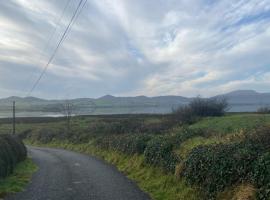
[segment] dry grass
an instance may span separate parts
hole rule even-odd
[[[218,195],[217,198],[219,200],[255,200],[256,198],[256,190],[254,186],[248,183],[245,183],[238,185],[234,187],[228,189]]]

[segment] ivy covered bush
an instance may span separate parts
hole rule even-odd
[[[149,141],[145,150],[144,153],[146,163],[150,164],[154,166],[159,166],[163,168],[166,171],[174,172],[176,164],[179,160],[179,159],[173,151],[173,143],[168,139],[164,137],[158,136],[160,137],[156,137]]]
[[[26,149],[24,145],[21,141],[21,140],[16,137],[15,137],[8,135],[0,135],[0,178],[3,178],[7,176],[12,173],[17,163],[18,163],[24,160],[25,159],[27,154]]]
[[[270,152],[266,152],[268,153],[263,154],[258,160],[254,168],[253,177],[254,182],[257,187],[258,188],[259,188],[257,196],[258,199],[261,200],[270,199]]]
[[[131,154],[143,154],[148,142],[152,137],[153,136],[147,135],[142,134],[140,135],[125,134],[123,135],[117,135],[101,137],[98,137],[95,142],[98,147],[105,149],[110,149],[120,151],[124,153]]]
[[[200,186],[206,193],[209,197],[214,198],[217,192],[223,191],[226,187],[231,186],[236,183],[243,181],[251,177],[251,173],[256,159],[258,155],[260,149],[252,144],[240,143],[238,144],[230,144],[210,146],[201,146],[196,148],[191,152],[186,161],[184,165],[184,169],[183,174],[186,178],[189,183]]]
[[[150,139],[152,137],[145,135],[123,135],[119,137],[114,137],[113,141],[112,139],[111,147],[112,149],[120,151],[124,153],[131,154],[142,154],[144,151],[146,147],[147,143]]]
[[[175,147],[177,147],[187,140],[194,137],[199,136],[204,137],[208,137],[208,133],[207,130],[199,129],[191,129],[187,127],[182,127],[182,128],[176,131],[174,135],[171,136],[167,136],[169,137],[168,139],[173,143]]]
[[[252,182],[254,180],[260,191],[258,195],[263,199],[267,199],[266,195],[269,199],[269,179],[268,175],[270,170],[269,166],[269,156],[268,152],[270,151],[270,139],[269,128],[265,127],[261,127],[247,136],[242,142],[228,144],[224,144],[205,146],[200,146],[192,150],[184,164],[183,176],[185,176],[188,183],[198,186],[207,194],[208,198],[213,198],[214,199],[217,193],[223,191],[225,188],[244,181]]]

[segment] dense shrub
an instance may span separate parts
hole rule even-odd
[[[209,116],[223,116],[228,106],[227,100],[224,98],[216,98],[204,99],[197,97],[199,98],[196,98],[190,102],[189,106],[191,109],[192,113],[196,116],[204,117]]]
[[[64,134],[59,132],[60,136],[63,140],[66,140],[72,143],[77,144],[86,143],[90,141],[93,137],[93,135],[92,135],[86,130],[82,129],[78,129],[74,130],[72,129],[70,133],[71,134]],[[59,135],[58,138],[56,139],[59,139]]]
[[[17,135],[21,140],[25,139],[30,136],[31,136],[32,130],[33,129],[27,129],[23,131],[17,134]]]
[[[48,143],[50,142],[57,137],[57,136],[56,132],[50,129],[45,129],[46,128],[39,130],[39,131],[36,136],[38,141],[42,143]]]
[[[75,134],[67,132],[63,129],[57,129],[47,128],[43,128],[36,132],[36,133],[31,135],[31,138],[37,141],[45,144],[50,142],[54,140],[65,140],[73,142],[72,141],[73,137],[75,137]]]
[[[138,131],[143,124],[142,120],[136,119],[116,119],[118,120],[103,121],[90,125],[89,130],[94,133],[97,134],[104,134],[108,135],[117,134],[123,134],[139,132]]]
[[[259,145],[262,149],[262,152],[265,152],[270,151],[270,127],[268,126],[262,126],[258,127],[250,133],[248,134],[246,134],[246,141],[252,143]]]
[[[120,151],[124,153],[131,154],[142,154],[144,151],[146,147],[147,143],[151,138],[151,136],[149,135],[134,135],[128,134],[126,135],[118,135],[102,137],[97,138],[95,142],[98,147],[106,149],[110,149]]]
[[[21,140],[16,137],[15,137],[8,135],[0,135],[0,178],[3,178],[7,176],[11,173],[12,173],[17,163],[23,161],[26,157],[26,149],[24,145],[21,141]]]
[[[141,136],[128,136],[126,135],[119,138],[115,138],[115,142],[113,146],[114,149],[121,151],[125,153],[132,154],[142,154],[144,151],[146,147],[147,143],[150,139],[150,136],[143,135]]]
[[[217,192],[222,191],[228,186],[232,186],[235,183],[250,179],[255,162],[262,149],[261,146],[248,142],[244,142],[240,143],[232,144],[227,144],[208,146],[201,146],[194,149],[192,151],[189,155],[184,165],[183,175],[185,176],[187,180],[190,184],[194,184],[200,186],[207,194],[210,198],[214,198]]]
[[[253,175],[253,179],[257,187],[259,188],[257,198],[261,200],[270,199],[270,152],[263,154],[258,160],[254,168]]]
[[[193,112],[190,106],[189,105],[187,106],[182,106],[174,110],[173,111],[171,117],[172,115],[172,121],[181,122],[179,123],[187,124],[191,124],[196,121],[197,117]]]
[[[170,136],[169,135],[169,140],[173,143],[175,147],[177,147],[182,143],[191,138],[198,136],[204,137],[208,137],[208,132],[207,130],[199,129],[191,129],[187,127],[183,127],[180,129],[176,130],[174,135]]]
[[[257,112],[261,114],[270,114],[270,107],[262,107],[258,109]]]
[[[164,170],[173,172],[178,161],[178,159],[176,155],[173,151],[173,144],[170,140],[165,138],[166,137],[157,137],[156,135],[156,137],[149,141],[145,150],[144,153],[146,163],[148,163],[154,166],[159,166],[163,168]]]
[[[95,141],[95,145],[103,149],[110,149],[119,151],[123,152],[127,154],[140,154],[144,153],[145,158],[147,163],[151,164],[155,166],[159,166],[163,168],[167,171],[173,171],[175,167],[177,161],[179,160],[173,151],[174,148],[180,146],[178,145],[190,138],[198,135],[203,136],[204,132],[199,129],[198,130],[194,130],[187,128],[183,128],[173,135],[165,135],[161,136],[145,134],[136,134],[108,135],[100,137],[97,137]]]
[[[198,117],[217,116],[223,116],[225,113],[228,106],[227,100],[224,98],[213,98],[207,99],[199,98],[200,97],[193,99],[189,104],[185,106],[181,106],[172,112],[172,117],[173,121],[178,121],[182,123],[190,124],[196,121]]]
[[[224,190],[225,187],[231,186],[237,182],[254,180],[262,190],[261,195],[268,195],[267,190],[269,192],[268,183],[265,179],[269,180],[267,177],[266,167],[262,163],[266,163],[265,159],[269,159],[269,156],[264,156],[258,162],[257,160],[260,156],[270,151],[270,131],[269,127],[260,127],[255,130],[246,134],[246,138],[241,142],[229,144],[223,144],[208,146],[201,146],[192,150],[184,164],[183,174],[189,183],[200,186],[210,197],[214,197],[217,192]],[[266,177],[263,178],[264,173]],[[267,185],[264,187],[261,185]]]

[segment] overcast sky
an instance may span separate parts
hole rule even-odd
[[[101,0],[89,0],[86,5],[46,73],[32,95],[37,97],[54,98],[79,97],[97,97],[107,94],[119,96],[132,96],[139,95],[154,96],[158,95],[209,96],[239,89],[252,89],[263,92],[270,92],[270,0]],[[71,0],[59,25],[58,20],[68,0],[0,0],[0,98],[13,95],[24,96],[38,77],[50,56],[74,11],[79,0]],[[51,34],[56,27],[56,34],[46,50],[45,47]]]

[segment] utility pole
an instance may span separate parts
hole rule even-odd
[[[13,135],[15,135],[15,127],[16,129],[15,124],[16,122],[15,117],[16,119],[15,112],[15,101],[13,101]]]

